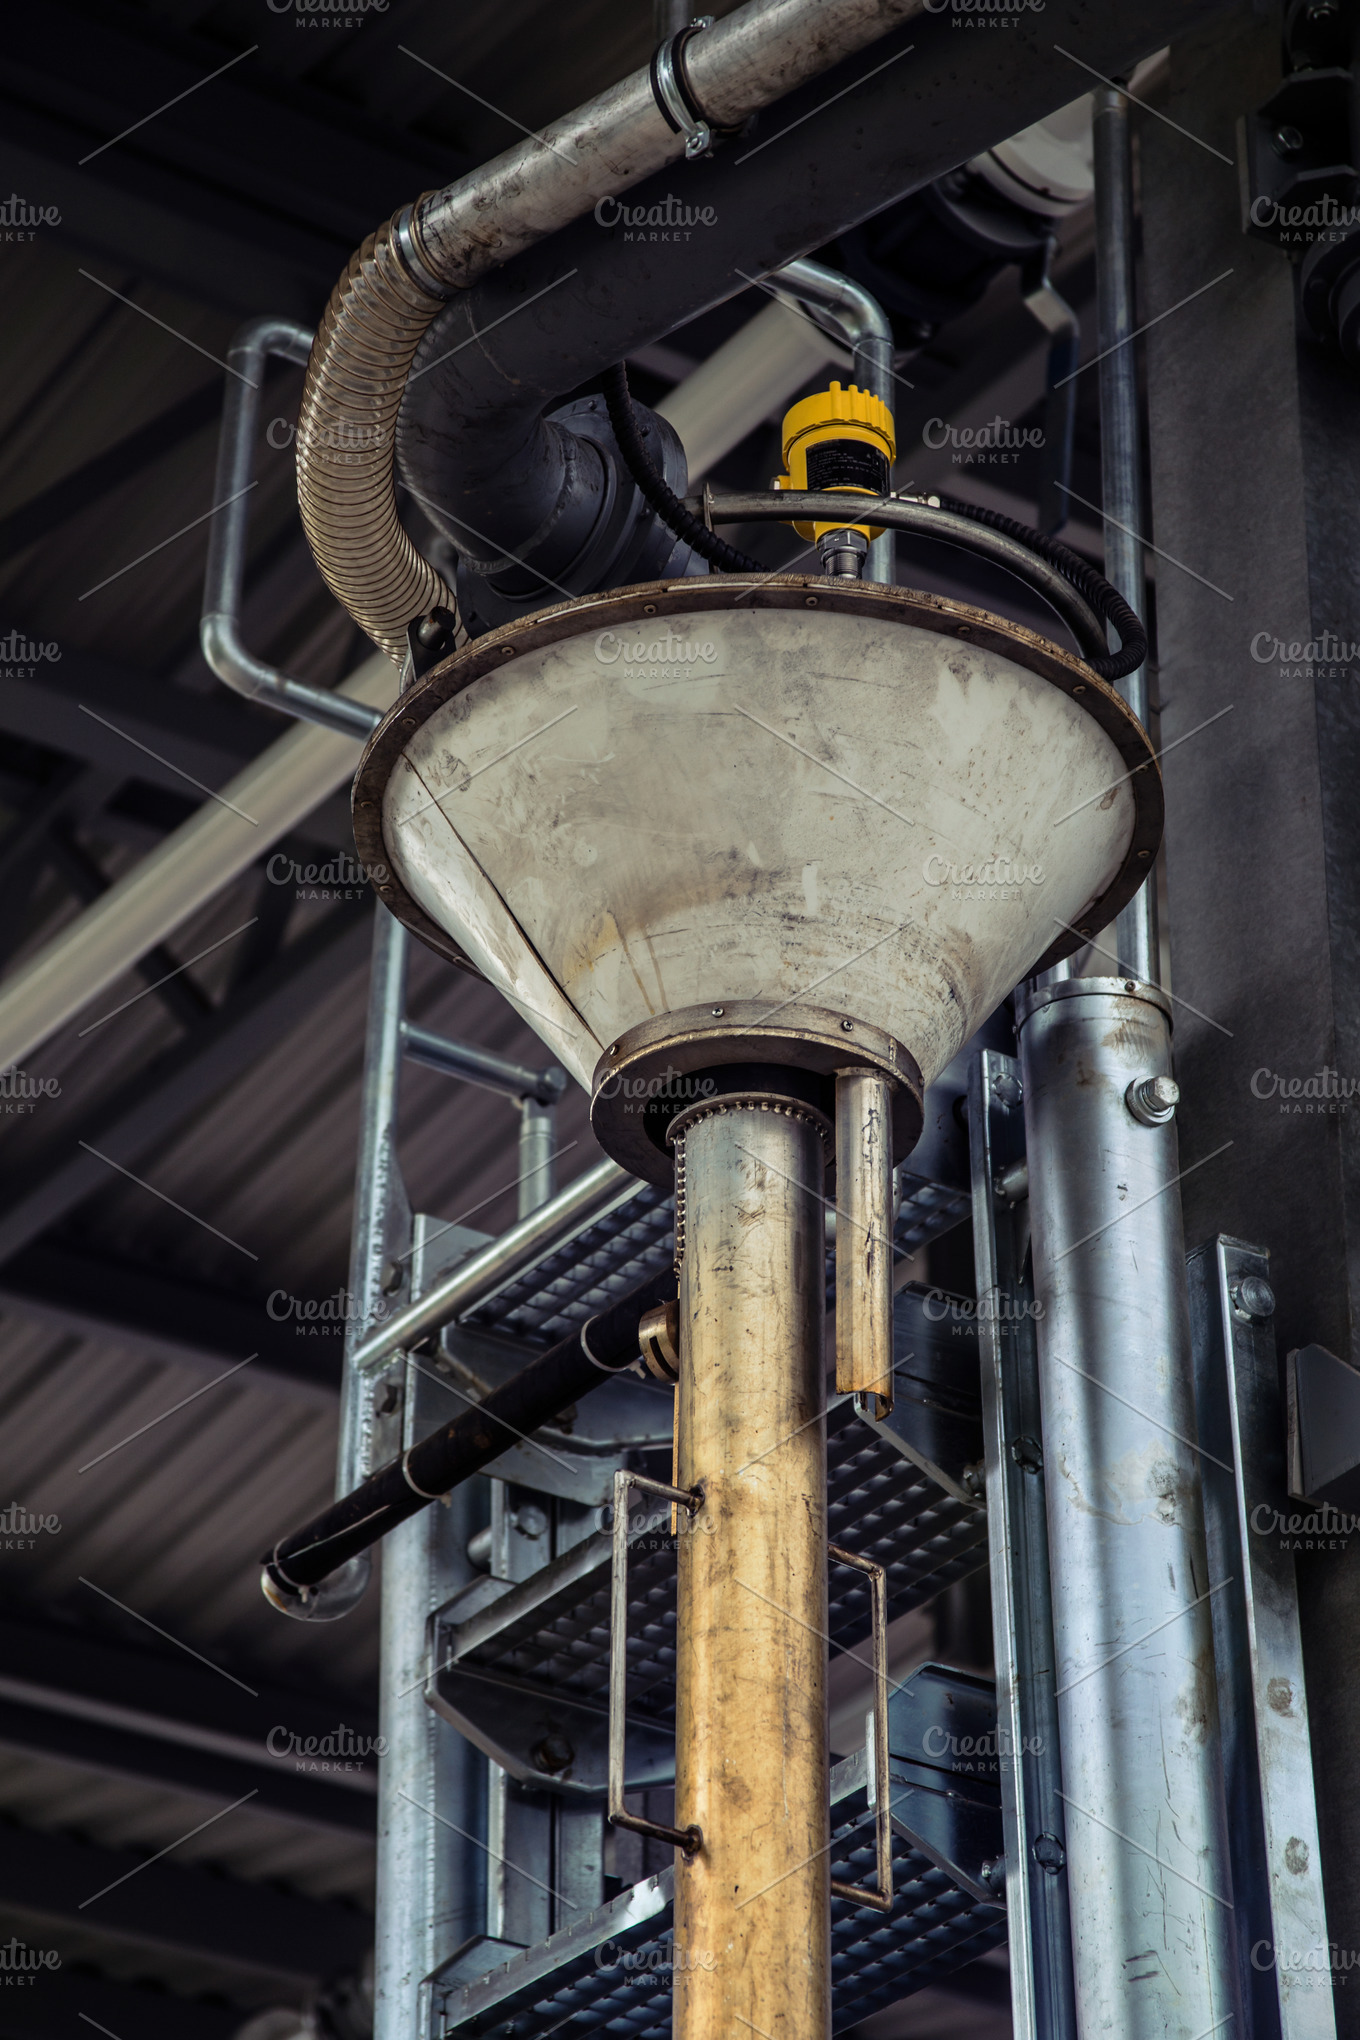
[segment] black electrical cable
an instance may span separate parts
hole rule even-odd
[[[1120,651],[1101,658],[1084,655],[1093,672],[1109,682],[1127,677],[1143,664],[1148,654],[1148,639],[1141,619],[1117,590],[1086,561],[1058,541],[1004,515],[981,506],[941,495],[938,500],[942,508],[993,528],[1045,559],[1075,588],[1105,622],[1112,625],[1120,637]]]
[[[939,495],[939,505],[951,513],[991,527],[1045,560],[1082,595],[1099,617],[1117,631],[1121,643],[1117,653],[1086,657],[1086,663],[1103,679],[1114,682],[1136,671],[1147,658],[1148,640],[1142,621],[1118,591],[1085,560],[1055,539],[1002,514],[962,500]],[[728,572],[763,571],[760,563],[722,541],[691,513],[656,472],[641,436],[623,363],[607,370],[602,383],[611,426],[629,471],[650,506],[671,530],[711,563]]]
[[[646,501],[665,525],[702,557],[726,572],[763,572],[761,563],[718,538],[703,521],[688,511],[654,467],[644,444],[629,389],[625,364],[621,363],[606,371],[602,385],[611,426],[628,469]]]

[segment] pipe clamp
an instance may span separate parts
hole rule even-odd
[[[659,110],[671,130],[686,137],[685,156],[692,160],[708,152],[712,145],[713,125],[698,104],[684,64],[684,46],[693,36],[712,25],[714,17],[705,15],[695,18],[659,45],[651,61],[650,74],[653,93]]]

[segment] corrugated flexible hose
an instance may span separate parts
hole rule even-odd
[[[309,360],[296,441],[299,508],[306,533],[326,585],[398,667],[407,655],[407,623],[437,607],[456,609],[455,594],[404,531],[396,506],[393,456],[397,418],[415,352],[427,328],[448,300],[423,288],[399,254],[395,218],[368,237],[337,284],[319,327]]]

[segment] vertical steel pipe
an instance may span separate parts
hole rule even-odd
[[[523,1219],[549,1201],[555,1190],[555,1107],[532,1096],[525,1096],[520,1102],[518,1190],[518,1217]]]
[[[367,1335],[386,1313],[390,1297],[383,1285],[391,1256],[409,1248],[409,1213],[396,1156],[397,1117],[403,1050],[406,976],[410,937],[405,927],[378,903],[374,928],[349,1272],[350,1311],[346,1323],[336,1487],[337,1500],[352,1491],[367,1474],[372,1376],[351,1363]],[[409,1282],[409,1260],[394,1267],[399,1278]],[[391,1239],[394,1227],[403,1233],[399,1246]]]
[[[836,1079],[836,1389],[871,1400],[870,1415],[884,1417],[893,1404],[893,1303],[892,1280],[893,1177],[891,1143],[891,1099],[888,1079],[872,1068],[840,1071]]]
[[[852,352],[852,375],[857,386],[880,398],[893,413],[897,378],[893,366],[895,345],[891,322],[883,308],[868,290],[841,272],[805,257],[786,264],[774,274],[774,280],[804,302],[815,303],[827,313]],[[870,543],[862,578],[880,584],[892,584],[896,578],[896,534],[888,529]]]
[[[1033,988],[1018,1001],[1030,1198],[1054,1631],[1076,1991],[1081,2031],[1110,2040],[1192,2040],[1242,2026],[1236,1991],[1232,1892],[1218,1731],[1211,1598],[1224,1583],[1208,1577],[1196,1429],[1174,1118],[1150,1125],[1130,1108],[1130,1087],[1170,1074],[1169,1010],[1164,995],[1132,980],[1083,979]]]
[[[733,1103],[723,1110],[697,1106],[682,1118],[676,1145],[686,1191],[680,1282],[681,1375],[678,1485],[703,1490],[703,1507],[679,1540],[676,1822],[702,1829],[703,1847],[676,1864],[674,2040],[728,2040],[753,2031],[791,2040],[822,2040],[830,2030],[829,1819],[825,1699],[827,1571],[822,1359],[824,1120],[802,1107]]]
[[[1100,406],[1105,575],[1145,622],[1147,611],[1143,553],[1147,512],[1143,482],[1141,424],[1135,344],[1136,314],[1133,170],[1128,98],[1114,87],[1099,86],[1092,97],[1096,223],[1097,341]],[[1151,984],[1159,981],[1155,880],[1151,880],[1118,916],[1114,935],[1120,970]],[[1148,677],[1146,665],[1118,685],[1141,722],[1148,727]]]

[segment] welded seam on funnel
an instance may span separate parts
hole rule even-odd
[[[529,938],[502,895],[441,804],[442,797],[433,797],[419,812],[423,814],[431,807],[437,809],[454,839],[459,843],[470,865],[477,871],[502,910],[549,989],[562,1003],[588,1041],[593,1044],[598,1054],[603,1053],[603,1045],[561,986],[557,984],[535,945]],[[522,1004],[549,1025],[569,1038],[570,1029],[560,1021],[534,1007],[526,1000],[519,1000]],[[408,755],[407,762],[412,773],[425,791],[429,792],[428,782]],[[510,993],[503,993],[512,1004],[516,1001]]]

